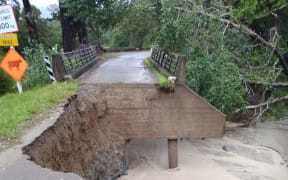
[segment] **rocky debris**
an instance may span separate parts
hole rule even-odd
[[[223,146],[223,150],[227,152],[231,152],[250,159],[253,160],[270,164],[274,164],[273,156],[272,156],[271,152],[270,152],[266,149],[261,147],[253,148],[253,149],[249,147],[233,145],[230,144],[228,145]]]
[[[98,88],[90,88],[88,84],[80,88],[79,94],[70,98],[68,103],[64,106],[64,112],[58,119],[56,123],[45,131],[29,145],[23,148],[23,152],[31,157],[31,160],[43,167],[58,171],[71,172],[78,174],[84,178],[93,180],[114,179],[119,176],[127,173],[127,164],[125,154],[125,139],[111,130],[115,129],[102,118],[106,114],[107,106],[105,99],[101,95],[101,90]]]

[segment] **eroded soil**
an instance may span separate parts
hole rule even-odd
[[[125,146],[125,140],[112,131],[114,128],[102,120],[107,108],[105,100],[100,95],[100,89],[94,88],[89,88],[89,86],[85,86],[85,88],[81,88],[78,95],[71,97],[64,108],[64,112],[58,119],[56,123],[45,131],[29,145],[23,148],[24,153],[30,156],[32,161],[46,168],[59,171],[76,173],[85,178],[90,179],[106,179],[118,177],[126,172]]]

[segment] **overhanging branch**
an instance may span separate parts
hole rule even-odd
[[[275,104],[274,103],[283,101],[288,100],[288,96],[284,96],[284,97],[272,99],[270,100],[257,105],[253,105],[247,106],[246,107],[247,110],[252,109],[256,109],[260,107],[266,106],[271,104]]]
[[[244,25],[235,23],[234,22],[227,19],[225,19],[221,18],[209,13],[207,13],[203,10],[198,9],[200,10],[194,11],[190,10],[179,7],[175,7],[176,9],[181,10],[185,12],[193,13],[197,13],[219,21],[225,24],[225,25],[229,25],[235,28],[243,30],[246,33],[250,36],[253,37],[269,48],[272,49],[274,49],[275,47],[274,55],[276,55],[279,59],[284,71],[287,76],[288,74],[288,62],[286,62],[285,58],[275,46],[271,43],[266,40],[258,34],[252,30],[248,27]]]

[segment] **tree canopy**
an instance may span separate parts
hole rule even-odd
[[[222,111],[229,114],[255,108],[252,119],[259,119],[268,108],[264,108],[262,104],[269,106],[269,104],[285,99],[288,91],[287,74],[288,74],[287,17],[287,0],[227,0],[223,1],[213,0],[91,0],[60,0],[60,11],[54,6],[49,7],[55,21],[60,16],[63,33],[64,49],[71,50],[78,45],[74,40],[78,38],[80,44],[86,39],[92,42],[102,43],[106,46],[115,47],[125,47],[129,46],[143,48],[148,48],[156,46],[166,51],[185,54],[188,58],[187,69],[187,85],[193,89]],[[48,26],[59,29],[59,25],[52,24],[36,17],[36,23],[40,35],[45,34],[44,29]],[[53,42],[46,41],[51,34],[46,33],[41,40],[46,47]],[[20,17],[19,24],[23,23]],[[67,44],[72,46],[66,48]],[[278,89],[280,83],[282,88]]]
[[[248,0],[250,1],[244,0],[228,0],[229,5],[232,5],[233,9],[233,12],[235,16],[242,19],[243,22],[243,20],[252,21],[256,19],[260,18],[270,13],[271,13],[280,8],[286,7],[288,4],[288,2],[285,0]]]

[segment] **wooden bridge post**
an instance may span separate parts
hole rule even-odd
[[[186,79],[186,67],[187,57],[183,55],[177,55],[178,66],[177,67],[177,76],[176,83],[181,85],[185,85]]]
[[[168,155],[169,165],[169,169],[173,169],[178,167],[178,146],[177,139],[168,139]]]
[[[52,64],[53,70],[55,74],[55,77],[57,81],[64,81],[65,79],[65,75],[67,74],[65,66],[63,60],[62,56],[59,54],[54,54],[52,57]]]

